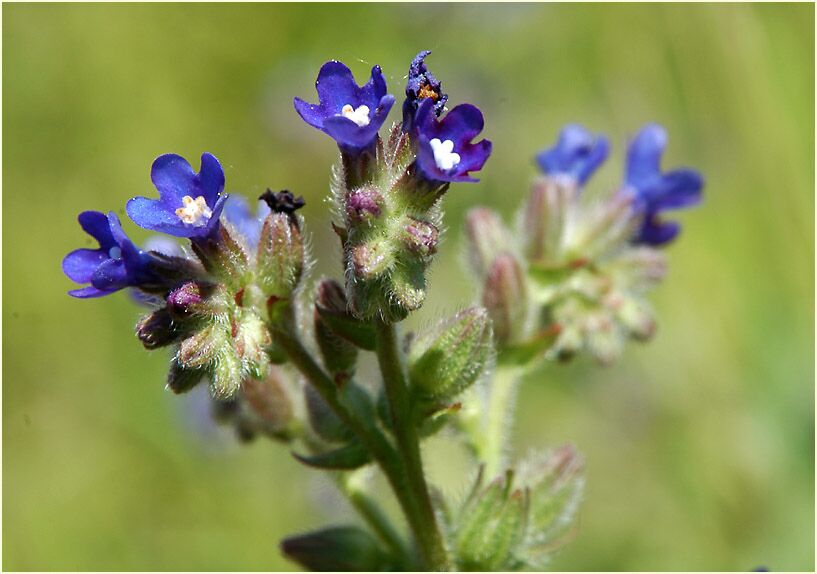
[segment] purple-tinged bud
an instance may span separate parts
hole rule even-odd
[[[495,340],[499,346],[504,346],[515,342],[522,338],[526,329],[528,313],[528,304],[526,276],[519,261],[512,255],[506,253],[498,256],[494,261],[488,273],[483,290],[482,302],[492,321]]]
[[[386,273],[391,267],[394,260],[392,247],[388,242],[380,240],[374,240],[352,247],[351,259],[355,278],[366,280],[376,279]]]
[[[437,248],[439,231],[436,226],[428,222],[410,217],[406,217],[407,221],[403,228],[402,240],[411,251],[423,257],[427,257],[436,253]]]
[[[502,222],[500,217],[495,211],[482,207],[478,207],[470,210],[466,216],[465,229],[467,240],[468,259],[474,273],[480,278],[485,278],[495,258],[501,253],[511,250],[511,238],[510,233]]]
[[[208,309],[208,298],[215,289],[215,285],[199,282],[188,282],[169,293],[166,300],[167,309],[173,319],[177,321],[182,321],[186,319],[213,314],[212,310]]]
[[[383,197],[377,190],[372,187],[364,187],[347,194],[345,204],[347,217],[349,225],[353,226],[369,222],[381,216],[384,205],[384,201]]]
[[[136,330],[136,335],[146,349],[150,350],[166,346],[176,342],[184,336],[184,332],[178,324],[174,320],[166,308],[161,308],[145,316],[137,323]]]
[[[522,223],[524,251],[530,260],[549,263],[558,261],[562,253],[566,225],[570,208],[579,197],[579,189],[570,179],[541,177],[535,181],[521,217]]]
[[[277,367],[273,367],[268,370],[267,376],[262,380],[251,377],[245,378],[241,386],[243,395],[253,412],[264,422],[266,427],[273,433],[284,431],[292,419],[292,404],[283,381],[283,373]]]

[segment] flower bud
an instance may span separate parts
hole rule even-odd
[[[402,261],[396,266],[391,276],[391,293],[390,302],[399,306],[400,310],[407,312],[419,309],[425,301],[426,293],[426,281],[425,272],[426,266],[421,261],[413,260]]]
[[[333,375],[337,383],[347,380],[354,374],[358,351],[354,345],[346,339],[336,334],[324,319],[316,308],[313,315],[315,337],[325,366]]]
[[[221,399],[228,398],[236,394],[246,374],[242,368],[242,363],[232,346],[227,344],[221,346],[212,364],[212,369],[210,390],[213,397]]]
[[[309,570],[316,571],[382,571],[390,569],[390,559],[374,538],[362,529],[350,526],[328,528],[286,538],[281,543],[281,550],[289,558]]]
[[[167,387],[173,392],[177,394],[183,393],[189,391],[199,383],[205,375],[205,371],[201,369],[192,369],[184,368],[175,358],[171,363],[167,381]]]
[[[587,347],[590,352],[599,363],[606,366],[611,364],[617,360],[623,351],[624,338],[621,333],[612,316],[608,313],[600,311],[588,315],[585,320],[585,328],[587,340]]]
[[[439,233],[437,227],[431,223],[410,217],[406,217],[401,238],[404,244],[414,253],[422,257],[428,257],[436,253]]]
[[[646,301],[636,299],[632,297],[617,293],[611,293],[605,299],[605,305],[614,313],[616,318],[634,339],[644,341],[650,339],[654,333],[656,328],[656,324],[651,311]]]
[[[492,339],[490,321],[485,310],[480,308],[471,308],[460,312],[439,324],[432,330],[420,336],[412,347],[409,356],[409,375],[412,386],[420,398],[443,402],[449,401],[477,380],[492,358]]]
[[[316,294],[315,311],[321,318],[322,322],[330,328],[335,334],[344,338],[358,347],[367,350],[375,350],[375,334],[372,325],[361,321],[353,316],[349,309],[345,293],[342,286],[334,280],[324,279],[319,283]]]
[[[498,256],[490,267],[483,289],[482,302],[492,321],[495,340],[499,346],[505,346],[522,338],[525,333],[528,310],[527,287],[525,274],[518,260],[512,255],[506,253]]]
[[[579,189],[569,179],[561,178],[540,177],[535,182],[521,216],[524,248],[527,256],[530,260],[548,263],[558,262],[561,257],[566,226],[570,210],[579,195]]]
[[[257,254],[257,274],[261,288],[265,296],[281,299],[288,299],[300,280],[303,271],[305,258],[305,249],[301,232],[295,215],[274,212],[267,216],[262,229]]]
[[[145,348],[150,350],[169,345],[176,342],[185,335],[181,327],[176,323],[171,315],[166,308],[161,308],[145,316],[137,323],[136,330],[136,335],[142,343]]]
[[[216,286],[200,282],[195,282],[191,281],[184,284],[169,293],[166,300],[167,309],[171,316],[176,321],[182,321],[191,317],[204,316],[213,313],[208,308],[207,299],[213,291]]]
[[[604,202],[585,212],[581,218],[577,218],[576,224],[569,249],[574,252],[580,254],[585,258],[593,259],[618,248],[632,237],[636,231],[639,223],[638,217],[634,216],[632,205],[633,197],[629,194],[619,192]]]
[[[176,358],[182,367],[190,369],[207,367],[214,361],[219,350],[226,342],[220,327],[216,324],[212,324],[207,326],[183,340],[179,347]]]
[[[233,339],[233,343],[236,355],[241,361],[244,368],[249,372],[259,376],[265,371],[268,360],[265,348],[271,344],[271,336],[264,322],[255,312],[245,311],[235,325],[235,333]]]
[[[368,186],[355,190],[347,195],[345,201],[345,209],[347,218],[349,225],[358,225],[369,222],[377,218],[381,215],[384,204],[384,200],[381,194],[372,187]]]
[[[251,409],[265,424],[271,433],[277,433],[285,430],[292,418],[292,405],[284,385],[281,371],[277,368],[273,367],[268,370],[267,376],[262,380],[247,376],[243,381],[241,387],[243,395]]]
[[[357,245],[352,248],[351,257],[352,269],[355,277],[364,281],[375,279],[385,274],[391,267],[394,261],[392,246],[387,241],[380,239],[376,239]]]
[[[490,209],[481,207],[471,209],[466,216],[465,229],[467,240],[468,259],[474,273],[481,278],[486,276],[495,258],[501,253],[511,250],[511,240],[510,233],[502,222],[498,214]]]

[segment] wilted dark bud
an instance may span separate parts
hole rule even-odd
[[[257,274],[260,286],[265,296],[285,299],[289,297],[297,285],[302,275],[305,262],[305,249],[302,235],[294,215],[273,212],[266,219],[263,226],[258,247],[257,260]]]
[[[504,346],[517,341],[524,335],[528,312],[528,304],[526,276],[518,260],[512,255],[506,253],[498,256],[491,266],[484,284],[482,301],[492,321],[495,340],[499,346]]]
[[[384,205],[384,200],[381,194],[377,190],[372,187],[363,187],[352,192],[347,195],[345,203],[347,217],[350,225],[357,225],[367,222],[377,218],[381,215]]]
[[[498,255],[511,249],[511,236],[498,214],[487,208],[479,207],[470,210],[466,216],[465,229],[468,241],[467,246],[468,259],[475,274],[481,278],[486,276],[494,260]]]
[[[540,177],[535,182],[521,216],[525,253],[530,260],[550,263],[558,261],[562,256],[563,239],[570,208],[578,197],[579,189],[568,178],[558,178]]]
[[[539,570],[544,566],[548,556],[566,542],[565,538],[572,527],[583,494],[584,484],[584,460],[572,445],[567,445],[544,454],[532,457],[522,464],[520,470],[520,483],[530,491],[530,502],[529,533],[522,556],[527,563],[529,568]]]
[[[373,280],[385,274],[391,267],[394,261],[394,255],[392,246],[388,241],[381,239],[376,239],[352,247],[351,260],[353,272],[356,278],[363,280]]]
[[[169,345],[178,341],[178,340],[185,335],[180,325],[175,322],[166,308],[161,308],[145,316],[137,323],[136,330],[137,336],[146,349],[150,350]]]
[[[505,477],[496,480],[481,492],[477,493],[462,510],[456,530],[456,561],[459,570],[472,571],[498,571],[511,569],[517,559],[518,551],[525,539],[528,516],[528,493],[523,490],[511,490],[513,474],[509,472]]]
[[[406,222],[403,228],[402,241],[411,251],[423,257],[427,257],[436,253],[439,233],[437,227],[431,223],[410,217],[406,217]]]
[[[374,538],[366,532],[356,527],[347,526],[329,528],[286,538],[281,543],[281,550],[289,558],[309,570],[316,571],[381,571],[388,570],[390,566],[390,558]]]
[[[242,383],[243,396],[254,413],[264,422],[266,427],[273,433],[281,432],[287,427],[292,418],[292,405],[282,379],[282,374],[279,369],[273,367],[269,369],[266,377],[262,380],[247,376]]]
[[[175,358],[171,363],[167,381],[167,387],[173,392],[177,394],[187,392],[197,385],[207,373],[202,369],[193,369],[184,368]]]
[[[259,200],[265,201],[273,213],[281,213],[293,217],[296,211],[304,207],[305,202],[302,196],[297,197],[288,190],[284,190],[277,192],[267,189],[259,198]]]
[[[421,398],[442,402],[449,401],[477,380],[492,359],[493,351],[490,321],[486,311],[480,308],[471,308],[460,312],[419,337],[412,346],[409,356],[409,372],[411,383],[415,391]]]

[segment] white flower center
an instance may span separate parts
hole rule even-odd
[[[120,247],[116,246],[114,246],[110,248],[108,252],[109,258],[113,259],[118,260],[121,258],[122,253]]]
[[[366,127],[370,122],[369,114],[370,110],[368,106],[362,105],[355,109],[352,105],[348,104],[343,106],[340,115],[355,122],[360,127]]]
[[[450,170],[459,163],[461,159],[459,154],[453,152],[454,144],[452,140],[446,140],[442,141],[438,138],[434,138],[429,141],[433,151],[435,162],[440,169],[444,171]]]
[[[183,207],[176,209],[175,213],[182,222],[196,226],[204,225],[212,215],[212,211],[207,205],[203,196],[199,196],[194,199],[189,196],[182,197]]]

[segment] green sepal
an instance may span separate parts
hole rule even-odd
[[[172,359],[167,379],[167,388],[176,394],[179,394],[187,392],[196,386],[202,379],[206,373],[205,369],[185,368],[175,359]]]
[[[324,469],[335,470],[353,470],[371,462],[371,455],[367,449],[361,444],[357,442],[353,442],[337,449],[310,456],[300,455],[294,452],[292,453],[295,458],[304,464],[308,466]]]
[[[352,430],[336,415],[314,387],[307,385],[304,388],[305,401],[309,423],[312,428],[321,438],[330,442],[345,442],[350,440],[353,436]]]
[[[322,320],[331,328],[333,332],[354,344],[362,350],[375,351],[376,337],[374,328],[371,323],[366,323],[356,318],[350,314],[344,316],[322,313]]]

